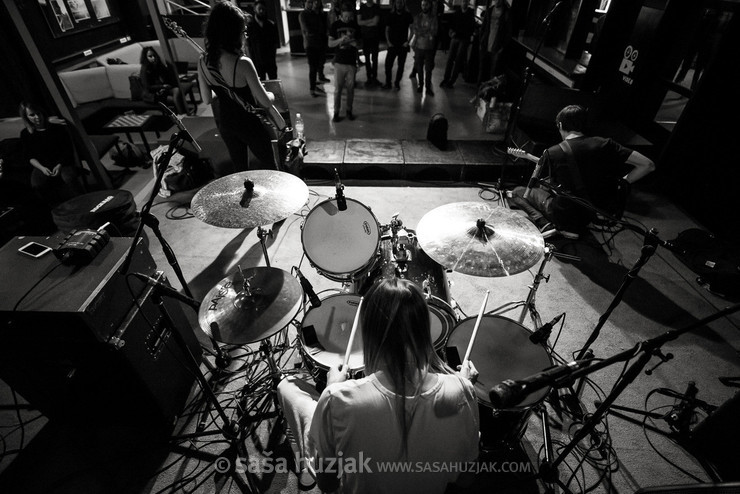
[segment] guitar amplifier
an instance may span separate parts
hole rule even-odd
[[[145,424],[168,427],[183,408],[194,381],[193,374],[182,365],[186,361],[185,346],[200,363],[200,347],[178,301],[164,298],[164,304],[186,344],[179,345],[169,328],[165,327],[158,306],[154,304],[152,289],[137,279],[119,274],[117,270],[125,258],[131,239],[114,237],[91,263],[83,267],[62,265],[50,254],[37,258],[24,257],[17,252],[17,248],[31,240],[51,246],[56,244],[43,237],[17,237],[0,250],[0,265],[4,266],[6,281],[0,289],[0,377],[49,418],[84,420],[89,423],[103,423],[111,420],[124,424]],[[131,271],[151,274],[156,266],[144,243],[138,243],[131,265]]]

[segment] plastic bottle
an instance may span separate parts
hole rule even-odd
[[[296,113],[294,128],[296,132],[296,137],[300,139],[304,139],[304,123],[302,117],[300,113]]]

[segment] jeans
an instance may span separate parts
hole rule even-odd
[[[367,81],[372,81],[377,79],[379,50],[379,39],[363,39],[363,53],[365,57],[365,65],[367,77]]]
[[[386,84],[390,86],[392,78],[392,72],[393,64],[396,58],[398,59],[397,74],[394,82],[399,83],[402,77],[405,63],[408,52],[407,48],[403,46],[394,46],[392,47],[388,47],[385,63],[385,70]]]
[[[433,49],[421,49],[417,48],[414,50],[415,56],[415,69],[416,73],[419,78],[419,85],[420,87],[426,84],[428,88],[432,88],[432,82],[431,77],[434,66],[435,50]]]
[[[322,47],[307,47],[306,52],[309,68],[309,77],[310,89],[312,90],[316,89],[317,78],[323,75],[323,68],[325,53],[325,49]]]
[[[469,41],[453,38],[450,45],[449,52],[444,74],[443,80],[451,83],[455,82],[458,76],[463,70],[466,63],[469,44]]]
[[[341,108],[341,100],[343,89],[347,88],[347,112],[352,112],[354,92],[355,78],[357,67],[353,65],[335,63],[335,83],[336,87],[334,97],[334,113],[338,114]]]
[[[525,187],[520,186],[512,189],[510,201],[515,204],[521,209],[526,212],[530,220],[537,225],[542,221],[553,221],[553,213],[552,204],[553,196],[548,192],[540,188],[532,188],[528,198],[524,200]]]

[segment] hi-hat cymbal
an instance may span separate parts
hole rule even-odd
[[[284,219],[300,209],[308,200],[308,188],[302,180],[288,173],[272,170],[252,170],[236,173],[220,178],[210,183],[197,192],[191,202],[193,214],[202,221],[210,225],[229,228],[252,228],[270,224]],[[252,181],[253,191],[246,194],[245,181]]]
[[[544,239],[535,226],[524,216],[505,208],[477,202],[462,202],[449,204],[438,207],[424,215],[417,228],[417,238],[422,249],[433,259],[446,268],[456,272],[477,276],[495,277],[512,275],[524,271],[536,263],[544,253]]]
[[[304,293],[297,279],[281,269],[269,267],[255,267],[243,270],[244,278],[240,272],[225,278],[209,291],[201,304],[198,318],[201,329],[218,342],[230,344],[244,344],[259,341],[272,335],[289,324],[300,308]],[[249,294],[243,290],[243,278],[249,280]]]

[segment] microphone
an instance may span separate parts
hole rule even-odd
[[[528,199],[530,195],[532,189],[536,184],[542,169],[544,162],[545,157],[543,156],[537,163],[535,167],[532,175],[529,181],[523,196],[524,199]],[[547,153],[547,151],[544,152]]]
[[[164,103],[160,102],[159,103],[160,106],[174,124],[178,127],[179,131],[179,135],[185,140],[191,143],[195,149],[199,153],[203,151],[201,147],[196,140],[190,133],[184,125],[178,116],[168,107]]]
[[[155,289],[160,291],[165,295],[178,300],[192,307],[197,311],[199,310],[200,306],[199,302],[187,296],[180,293],[170,286],[142,273],[132,272],[131,275],[143,281]]]
[[[565,314],[565,312],[557,316],[552,320],[542,326],[534,332],[529,336],[530,341],[535,344],[539,344],[546,340],[550,336],[552,329]]]
[[[542,23],[548,25],[552,22],[552,18],[559,9],[563,2],[562,0],[556,3],[552,9],[548,13],[543,20]]]
[[[585,366],[590,364],[591,360],[577,360],[566,364],[557,366],[549,370],[538,373],[520,380],[506,380],[499,384],[493,387],[489,391],[489,398],[494,408],[502,409],[509,408],[518,404],[527,396],[533,392],[552,384],[555,381],[569,375],[575,371]]]
[[[336,194],[337,206],[339,211],[345,211],[347,208],[346,200],[343,192],[344,186],[341,182],[336,168],[335,169],[335,180]]]
[[[300,283],[310,302],[312,307],[317,307],[321,306],[321,301],[317,295],[314,291],[312,286],[310,282],[306,279],[298,268],[294,267],[296,271]]]

